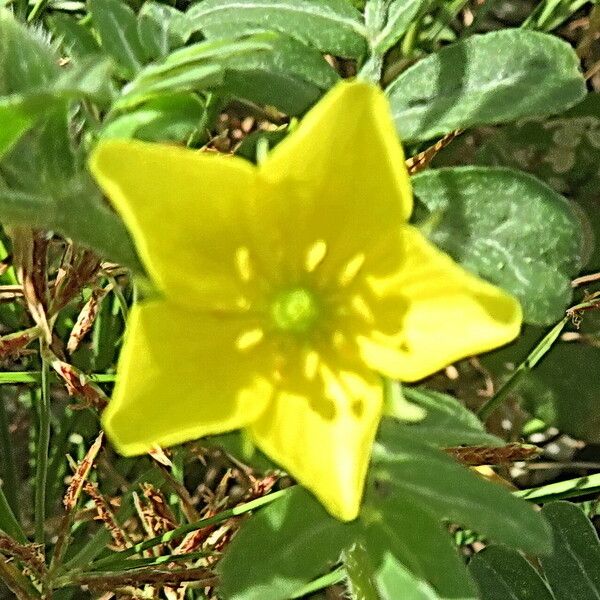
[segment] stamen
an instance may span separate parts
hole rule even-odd
[[[351,305],[358,315],[364,319],[369,323],[373,323],[375,319],[372,311],[370,307],[363,297],[363,296],[359,294],[355,294],[351,300]]]
[[[364,263],[366,258],[364,253],[357,254],[346,263],[339,274],[338,281],[341,286],[345,286],[351,283],[356,276],[358,274]]]
[[[309,272],[313,272],[321,263],[325,257],[327,252],[327,243],[323,240],[317,240],[310,246],[307,252],[305,262],[305,269]]]
[[[247,350],[257,345],[263,339],[264,335],[264,331],[260,328],[256,328],[251,330],[246,331],[239,336],[236,341],[236,346],[238,350],[242,351]]]
[[[236,307],[240,309],[245,311],[249,310],[251,305],[249,300],[246,297],[242,296],[238,296],[236,299],[235,303]]]
[[[320,358],[317,352],[313,350],[311,350],[306,353],[304,361],[304,375],[310,380],[314,379],[317,373]]]
[[[236,268],[241,279],[245,282],[249,282],[253,276],[253,271],[249,248],[242,246],[237,248],[235,254],[235,260]]]
[[[333,332],[331,341],[334,348],[338,350],[342,349],[342,348],[346,342],[346,337],[341,331],[337,330]]]

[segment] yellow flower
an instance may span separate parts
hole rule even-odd
[[[412,195],[404,158],[383,93],[367,83],[340,83],[306,115],[301,124],[256,167],[240,158],[129,140],[100,142],[91,159],[91,170],[132,232],[142,259],[163,298],[139,303],[131,312],[114,395],[103,417],[104,429],[123,455],[143,454],[156,444],[164,446],[244,427],[258,446],[317,496],[334,516],[347,521],[357,516],[372,445],[382,411],[381,375],[408,381],[419,380],[455,360],[502,345],[517,336],[522,319],[519,305],[511,296],[467,273],[406,222],[412,210]]]

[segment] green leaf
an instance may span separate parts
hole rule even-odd
[[[371,501],[376,503],[395,496],[411,498],[418,504],[425,506],[440,518],[465,526],[493,540],[531,552],[548,552],[550,544],[549,533],[546,523],[534,509],[499,486],[487,482],[460,465],[440,451],[424,443],[419,435],[411,432],[408,428],[389,421],[383,421],[373,453],[370,487]]]
[[[0,484],[0,530],[12,537],[20,543],[27,543],[27,539],[20,525],[13,512],[2,488]]]
[[[289,37],[271,33],[254,36],[255,41],[261,40],[268,44],[269,50],[265,52],[244,53],[227,60],[224,84],[226,90],[238,97],[248,99],[256,103],[273,106],[290,115],[300,114],[312,106],[322,94],[339,80],[339,76],[323,58],[319,52]]]
[[[540,561],[556,598],[562,600],[600,600],[600,543],[594,527],[580,508],[573,504],[561,501],[545,505],[541,512],[548,520],[552,527],[554,547],[552,555],[541,557]]]
[[[600,415],[598,409],[598,399],[600,395],[600,382],[590,365],[595,365],[600,359],[600,349],[593,344],[558,342],[548,355],[525,382],[521,390],[525,408],[533,414],[544,418],[545,422],[556,425],[563,431],[577,438],[593,443],[600,443]]]
[[[472,559],[469,568],[479,584],[482,600],[600,600],[600,544],[597,533],[589,520],[577,505],[562,501],[546,504],[541,512],[551,526],[553,535],[553,553],[539,558],[546,580],[541,577],[529,562],[516,552],[503,547],[491,546],[479,553]]]
[[[430,0],[392,0],[387,9],[387,14],[380,30],[372,34],[371,45],[374,51],[380,54],[384,54],[398,42],[404,35],[410,25],[420,12],[430,4]]]
[[[462,167],[426,171],[413,178],[415,194],[429,211],[429,221],[421,223],[430,239],[466,268],[515,295],[523,306],[525,320],[530,323],[546,324],[554,322],[562,316],[572,297],[570,279],[581,267],[582,234],[579,222],[569,204],[564,198],[530,175],[502,168]]]
[[[5,97],[0,97],[0,157],[8,151],[26,131],[30,129],[45,110],[46,100],[27,98],[26,92],[40,87],[44,91],[49,82],[56,78],[59,72],[54,55],[49,45],[37,34],[17,22],[9,11],[0,9],[0,95]]]
[[[10,11],[0,8],[0,95],[6,95],[26,91],[30,89],[43,86],[53,79],[58,75],[59,69],[54,53],[40,30],[30,30],[15,20]]]
[[[585,476],[545,485],[540,487],[521,490],[514,492],[515,496],[526,499],[531,502],[542,503],[548,502],[554,500],[569,498],[575,498],[593,494],[598,494],[600,491],[600,472],[596,474]]]
[[[55,111],[68,100],[85,98],[104,106],[109,104],[113,94],[110,80],[111,68],[108,62],[96,56],[88,57],[59,70],[57,61],[50,47],[36,35],[17,23],[3,11],[0,11],[0,89],[5,95],[0,98],[0,157],[6,153],[26,131],[30,129],[42,115]]]
[[[585,229],[588,229],[584,259],[589,270],[600,268],[600,220],[596,218],[596,197],[600,182],[600,93],[589,93],[582,101],[564,113],[553,117],[541,119],[529,119],[519,122],[461,136],[436,156],[436,166],[449,166],[459,164],[476,164],[482,166],[504,166],[526,171],[547,183],[559,193],[563,193],[576,201]]]
[[[399,561],[406,566],[416,579],[426,582],[444,599],[463,599],[476,597],[475,585],[468,574],[465,566],[456,549],[446,528],[442,527],[441,520],[423,500],[401,494],[388,495],[379,492],[376,486],[371,488],[366,500],[366,514],[376,507],[380,512],[380,517],[374,520],[367,528],[365,533],[367,553],[377,566],[377,580],[381,577],[380,571],[386,563],[386,557],[391,556],[392,562]]]
[[[22,95],[16,95],[0,98],[0,158],[10,149],[26,131],[30,129],[35,122],[38,115],[43,111],[43,107],[38,106],[36,111],[30,109]]]
[[[385,26],[387,18],[389,5],[390,0],[368,0],[364,6],[364,20],[368,37],[372,45],[372,40],[380,31]]]
[[[56,189],[75,186],[76,162],[69,126],[69,120],[66,101],[54,105],[29,134],[25,135],[13,149],[4,158],[0,164],[0,173],[10,189],[33,193],[39,195],[52,195]]]
[[[543,0],[537,3],[537,5],[521,26],[546,31],[551,31],[560,25],[575,13],[583,6],[589,3],[593,4],[593,1],[585,0]]]
[[[129,267],[139,273],[143,272],[132,241],[123,223],[109,207],[104,204],[102,198],[93,186],[73,182],[73,189],[51,195],[0,188],[0,211],[4,224],[23,225],[55,231],[97,251],[102,256]]]
[[[100,36],[102,47],[113,59],[120,68],[126,78],[131,78],[140,70],[145,61],[145,52],[138,35],[137,22],[136,16],[126,3],[119,0],[88,0],[88,6],[94,27]]]
[[[138,15],[138,32],[140,41],[146,53],[146,59],[153,60],[166,57],[170,50],[183,46],[190,37],[191,31],[189,20],[185,14],[166,4],[161,4],[151,0],[143,4]]]
[[[426,140],[455,130],[477,125],[499,123],[527,117],[547,115],[563,111],[582,99],[586,92],[585,81],[579,70],[579,60],[572,48],[565,42],[556,37],[536,32],[521,30],[504,30],[481,35],[475,35],[446,47],[422,60],[402,73],[386,90],[399,134],[406,141]]]
[[[317,501],[304,489],[297,487],[278,500],[254,515],[234,537],[218,567],[221,579],[220,594],[227,600],[286,600],[317,576],[327,570],[327,565],[332,565],[340,559],[341,550],[352,543],[355,537],[356,525],[343,523],[331,517]]]
[[[88,27],[79,22],[76,18],[55,11],[48,19],[49,26],[56,36],[60,38],[63,48],[65,48],[69,56],[79,56],[84,57],[96,53],[100,53],[100,47],[96,39]]]
[[[600,221],[597,217],[597,191],[600,187],[600,94],[591,93],[581,102],[565,113],[553,118],[530,120],[489,130],[461,136],[440,154],[438,164],[451,164],[461,161],[483,165],[501,165],[526,170],[550,185],[558,192],[567,194],[580,221],[583,240],[582,259],[586,273],[600,270]],[[532,414],[537,415],[549,425],[556,425],[562,432],[592,443],[600,443],[600,415],[597,406],[600,395],[600,383],[589,365],[600,362],[600,350],[596,346],[600,331],[600,321],[596,312],[590,311],[585,313],[578,333],[585,336],[576,342],[557,342],[533,372],[525,377],[519,388],[519,394],[524,400],[524,407]],[[490,353],[483,357],[484,364],[493,374],[503,378],[508,374],[505,363],[519,363],[545,332],[541,329],[528,326],[514,343],[507,347]]]
[[[52,218],[52,199],[47,196],[0,187],[0,207],[3,217],[4,224],[27,224],[33,227],[44,227]]]
[[[342,557],[344,570],[346,574],[346,585],[348,596],[351,600],[381,600],[377,592],[374,581],[374,568],[369,554],[361,544],[355,544],[350,548],[344,551]]]
[[[192,134],[200,128],[206,117],[206,106],[196,94],[172,94],[154,98],[131,112],[120,115],[105,125],[101,133],[102,138],[135,138],[147,141],[168,141],[184,143]]]
[[[482,600],[555,600],[546,583],[529,562],[520,554],[514,550],[499,546],[488,546],[473,557],[469,564],[469,570],[477,582]]]
[[[100,255],[130,267],[139,273],[143,272],[131,239],[123,223],[104,201],[99,191],[86,172],[80,170],[72,150],[65,107],[60,105],[54,112],[47,116],[28,134],[23,137],[0,162],[0,178],[6,185],[0,188],[0,212],[4,224],[13,224],[52,230],[96,250]]]
[[[110,84],[109,74],[112,68],[108,62],[92,57],[92,60],[87,60],[62,72],[55,81],[49,82],[43,87],[35,88],[22,94],[14,94],[0,98],[0,158],[7,153],[23,134],[27,131],[44,115],[61,108],[66,100],[85,98],[92,100],[103,106],[108,106],[112,97],[112,88]]]
[[[223,71],[219,65],[206,63],[188,65],[181,69],[173,69],[163,75],[158,75],[150,79],[135,79],[130,86],[123,88],[122,95],[113,105],[113,110],[125,110],[133,108],[158,96],[183,92],[196,91],[219,85],[223,79]]]
[[[111,76],[113,72],[113,67],[110,61],[97,55],[91,55],[80,59],[73,63],[69,68],[65,69],[53,84],[49,87],[48,92],[58,100],[63,99],[79,99],[84,98],[93,102],[106,109],[110,104],[114,95],[114,90],[111,80]]]
[[[442,600],[428,584],[415,578],[406,567],[391,554],[386,554],[383,560],[383,563],[377,574],[376,585],[382,600],[398,600],[398,591],[402,590],[402,600]]]
[[[187,13],[191,21],[209,38],[242,35],[259,31],[272,30],[286,34],[322,52],[349,58],[359,58],[365,55],[366,49],[365,29],[360,12],[344,0],[256,0],[204,0],[193,5]]]
[[[504,443],[501,439],[486,432],[482,422],[456,399],[448,395],[421,387],[416,388],[404,386],[402,392],[408,401],[426,410],[426,417],[417,423],[404,425],[419,436],[424,441],[439,447],[446,447],[464,445],[500,445]]]
[[[270,151],[288,135],[287,127],[282,127],[272,131],[255,131],[246,136],[242,141],[236,151],[236,155],[240,156],[251,162],[256,162],[257,156],[257,148],[261,140],[265,140]]]
[[[165,92],[189,91],[207,88],[219,88],[241,98],[264,104],[273,105],[289,114],[298,114],[313,105],[324,91],[338,81],[339,77],[318,52],[289,37],[270,32],[255,35],[245,39],[223,39],[201,42],[172,52],[162,61],[145,67],[132,82],[123,88],[122,96],[114,105],[114,109],[127,109]]]
[[[192,91],[221,84],[223,79],[223,66],[227,60],[239,54],[267,52],[271,47],[262,40],[249,40],[221,40],[200,42],[172,52],[162,61],[148,65],[128,84],[123,88],[121,97],[115,103],[113,109],[120,110],[133,107],[155,96],[170,93]]]

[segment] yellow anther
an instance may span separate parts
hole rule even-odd
[[[331,342],[335,349],[339,350],[343,347],[346,342],[346,337],[341,331],[337,330],[333,332]]]
[[[236,345],[237,349],[242,351],[247,350],[257,345],[263,339],[264,335],[264,331],[259,328],[254,328],[256,329],[249,330],[243,333],[238,337],[236,341]]]
[[[235,263],[237,271],[242,281],[247,282],[253,277],[253,272],[249,249],[244,246],[240,246],[242,247],[237,248],[235,255]]]
[[[357,314],[364,319],[369,323],[374,323],[374,316],[372,311],[370,307],[363,297],[363,296],[356,294],[351,298],[351,305]]]
[[[309,350],[306,354],[304,358],[304,375],[308,378],[306,379],[312,380],[316,376],[319,365],[320,359],[318,353],[313,350]]]
[[[362,267],[365,261],[365,254],[359,253],[350,259],[344,266],[339,274],[338,281],[341,286],[345,286],[352,282]]]
[[[323,240],[317,240],[310,246],[307,252],[305,260],[305,267],[308,272],[313,272],[321,263],[325,257],[327,252],[327,243]]]

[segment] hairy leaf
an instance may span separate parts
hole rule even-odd
[[[289,37],[277,34],[268,33],[255,36],[256,41],[261,40],[269,45],[269,50],[265,52],[258,52],[236,55],[227,60],[224,87],[237,97],[245,98],[257,103],[273,106],[291,115],[302,113],[315,104],[324,91],[328,89],[338,81],[339,77],[324,59],[319,52]]]
[[[187,14],[195,24],[208,38],[225,37],[269,30],[278,31],[288,35],[320,51],[343,57],[358,58],[364,55],[366,51],[365,29],[359,12],[344,0],[254,0],[205,0],[192,6]]]
[[[581,267],[582,236],[579,222],[569,204],[564,198],[530,175],[504,168],[462,167],[426,171],[413,178],[415,194],[429,211],[429,216],[421,224],[430,239],[465,267],[516,296],[522,304],[526,322],[543,324],[552,323],[562,316],[572,297],[570,279]]]
[[[338,521],[329,515],[324,509],[307,491],[299,487],[287,494],[280,500],[263,509],[250,520],[235,537],[219,565],[221,580],[220,592],[226,600],[286,600],[312,579],[323,572],[340,558],[341,550],[355,540],[356,526]]]
[[[132,111],[118,116],[104,126],[101,135],[105,138],[135,138],[147,141],[165,142],[164,141],[184,142],[196,131],[201,127],[205,120],[206,114],[205,104],[194,94],[181,93],[158,96],[136,108]]]
[[[419,436],[408,429],[391,421],[383,421],[373,453],[373,463],[370,481],[370,497],[373,504],[395,496],[406,497],[428,508],[438,517],[469,528],[493,540],[533,552],[548,552],[550,544],[549,531],[544,520],[528,505],[497,485],[486,482],[439,451],[424,443]]]
[[[416,388],[405,386],[401,390],[408,401],[426,410],[426,415],[424,419],[413,424],[404,425],[415,433],[420,435],[421,439],[436,446],[445,447],[464,445],[500,445],[504,443],[501,439],[486,432],[484,426],[474,413],[466,408],[456,399],[448,395],[421,387]]]
[[[145,51],[148,61],[166,57],[171,50],[184,45],[190,36],[191,32],[191,26],[188,18],[185,14],[166,4],[161,4],[151,0],[143,3],[138,16],[138,33],[140,41]]]
[[[589,520],[578,506],[567,502],[560,501],[547,504],[541,511],[552,528],[553,540],[553,553],[539,558],[544,577],[535,570],[531,563],[514,550],[497,546],[489,546],[471,560],[469,567],[479,586],[482,600],[598,600],[600,596],[600,544],[597,533]]]
[[[400,40],[406,32],[411,23],[415,18],[424,8],[430,4],[430,0],[393,0],[387,7],[385,19],[380,30],[373,35],[372,33],[371,45],[376,52],[382,54],[386,52]]]
[[[446,47],[422,60],[402,73],[386,90],[390,101],[396,126],[401,137],[404,141],[425,140],[456,130],[476,125],[506,122],[526,117],[555,114],[568,108],[583,98],[586,92],[585,82],[579,70],[579,59],[571,47],[559,38],[536,32],[520,30],[504,30],[481,35],[475,35]]]
[[[113,59],[123,72],[124,76],[131,78],[140,70],[145,61],[145,53],[138,33],[136,16],[126,3],[119,0],[89,0],[88,4],[93,24],[101,39],[102,47]]]
[[[475,586],[455,548],[447,531],[442,525],[439,517],[420,499],[399,493],[387,496],[375,487],[367,500],[368,509],[378,508],[381,512],[381,517],[366,527],[365,535],[367,552],[376,566],[376,580],[380,580],[385,571],[385,565],[399,560],[416,579],[427,583],[444,599],[457,599],[476,598]]]
[[[500,546],[489,546],[475,555],[469,564],[469,569],[477,583],[483,600],[555,600],[547,584],[530,563],[520,554],[514,550]]]
[[[600,600],[600,543],[594,527],[578,506],[567,502],[554,502],[543,507],[542,513],[552,525],[554,551],[550,556],[541,557],[540,561],[555,596],[561,600]]]
[[[48,22],[52,31],[61,40],[61,44],[69,56],[88,56],[92,54],[101,52],[99,44],[89,28],[84,25],[75,18],[66,14],[56,12],[48,17]]]

